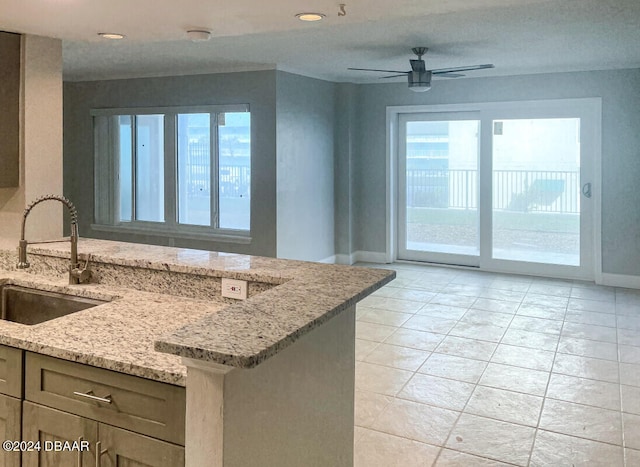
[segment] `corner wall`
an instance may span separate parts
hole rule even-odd
[[[340,264],[353,264],[355,224],[354,223],[354,171],[353,167],[355,155],[357,151],[355,138],[356,134],[355,128],[357,120],[355,103],[358,86],[350,83],[339,83],[336,88],[335,101],[335,120],[334,131],[335,135],[334,178],[335,239],[336,262]]]
[[[277,101],[277,256],[281,258],[314,261],[333,259],[335,254],[334,219],[334,128],[335,106],[334,102],[335,84],[328,82],[278,71],[276,87]]]

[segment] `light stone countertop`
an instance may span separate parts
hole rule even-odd
[[[241,368],[251,368],[277,353],[305,334],[393,279],[396,272],[387,270],[324,264],[205,251],[89,239],[80,239],[79,255],[91,254],[91,263],[103,263],[155,271],[191,274],[216,278],[225,277],[272,284],[272,288],[253,295],[245,301],[230,303],[220,300],[180,296],[169,290],[165,293],[152,293],[104,284],[67,285],[65,279],[12,270],[5,265],[5,270],[0,269],[0,282],[97,298],[114,299],[107,303],[33,326],[28,326],[0,320],[0,343],[57,357],[177,385],[186,385],[186,370],[179,357],[186,357]],[[62,258],[70,256],[67,242],[29,246],[29,254]]]

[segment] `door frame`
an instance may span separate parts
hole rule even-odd
[[[402,106],[387,106],[386,112],[386,260],[390,263],[398,260],[398,226],[399,198],[397,189],[399,169],[399,114],[416,113],[479,112],[486,114],[503,111],[517,112],[523,109],[536,113],[550,109],[571,110],[586,114],[589,118],[585,119],[586,128],[581,127],[581,134],[591,134],[592,166],[591,170],[592,176],[591,256],[592,261],[591,270],[585,271],[587,277],[570,275],[570,271],[558,266],[554,271],[549,271],[544,268],[534,268],[528,273],[572,279],[580,279],[595,280],[597,284],[602,282],[601,215],[602,156],[601,141],[602,98],[573,98],[569,99],[557,99],[472,103]],[[493,272],[507,272],[500,261],[493,260],[480,263],[481,270]],[[480,163],[481,180],[491,173],[491,157],[485,157]],[[483,216],[481,230],[490,227],[491,217]],[[492,148],[482,147],[483,153]],[[484,203],[491,203],[490,199]]]

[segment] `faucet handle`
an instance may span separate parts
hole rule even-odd
[[[88,269],[88,266],[91,258],[91,254],[89,252],[86,256],[86,258],[84,266],[82,269],[83,271]]]
[[[79,261],[75,266],[71,268],[70,272],[70,276],[78,281],[74,283],[82,283],[86,282],[90,279],[91,273],[88,267],[91,256],[91,254],[87,254],[86,260],[84,266],[80,267]]]

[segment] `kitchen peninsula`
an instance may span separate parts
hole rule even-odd
[[[185,433],[181,433],[187,467],[312,466],[351,466],[353,461],[353,422],[355,303],[394,278],[394,271],[331,265],[203,251],[85,239],[78,244],[81,261],[90,256],[91,284],[67,285],[68,243],[31,245],[29,249],[30,268],[27,273],[14,270],[15,248],[3,243],[0,253],[0,283],[85,297],[105,303],[32,326],[0,320],[0,344],[36,354],[82,364],[180,388],[186,387]],[[247,281],[248,299],[240,301],[221,297],[221,278]],[[172,440],[161,433],[157,438]]]

